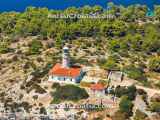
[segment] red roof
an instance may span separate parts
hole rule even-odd
[[[50,70],[50,74],[60,76],[65,76],[74,78],[79,76],[81,71],[81,68],[79,67],[74,67],[66,68],[62,67],[62,65],[58,63]]]
[[[104,90],[105,88],[102,84],[96,83],[98,84],[92,84],[90,88],[93,90]]]

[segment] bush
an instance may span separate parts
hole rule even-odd
[[[86,82],[80,82],[80,85],[83,87],[90,87],[92,83]]]
[[[119,102],[120,111],[124,113],[127,113],[128,116],[131,116],[132,115],[132,111],[133,105],[132,100],[131,102],[127,96],[123,96],[121,99],[120,104]]]
[[[40,50],[43,46],[41,42],[37,40],[32,40],[32,42],[28,45],[30,45],[29,52],[31,54],[39,54],[40,52]]]
[[[56,89],[60,88],[60,84],[58,83],[53,83],[52,85],[52,89]]]
[[[38,98],[38,95],[34,95],[33,98],[35,100],[39,99]]]
[[[46,115],[47,113],[46,109],[43,107],[41,107],[40,110],[40,114],[42,114]]]
[[[158,81],[155,85],[156,87],[160,89],[160,81]]]
[[[120,86],[116,87],[115,91],[115,95],[118,97],[121,97],[125,95],[129,97],[128,98],[131,100],[134,100],[136,96],[136,91],[137,91],[135,86],[133,84],[132,86],[126,87],[122,87]]]
[[[36,93],[42,94],[46,93],[46,90],[39,85],[32,81],[30,81],[26,83],[27,91],[28,93],[33,90],[35,90]]]
[[[150,106],[150,110],[153,112],[160,112],[160,102],[152,102]]]
[[[149,64],[149,68],[151,71],[160,72],[160,57],[154,57],[150,59]]]
[[[29,103],[24,101],[25,102],[23,102],[19,105],[21,106],[28,112],[29,112],[31,107],[32,107]]]
[[[40,86],[41,85],[35,84],[33,87],[34,90],[35,88],[35,92],[41,94],[42,94],[46,93],[45,89]]]
[[[112,117],[113,120],[127,120],[128,117],[127,114],[120,111],[117,111]]]
[[[134,118],[134,120],[146,120],[144,119],[148,116],[146,114],[139,110],[136,110]]]
[[[145,75],[144,76],[144,71],[140,68],[136,67],[132,65],[126,67],[125,66],[124,71],[128,76],[129,77],[132,79],[138,80],[142,82],[142,81],[146,81],[147,79]]]
[[[100,80],[97,82],[105,86],[109,84],[108,83],[106,80]]]
[[[53,103],[58,101],[59,102],[62,100],[66,100],[77,101],[81,99],[85,99],[89,97],[88,93],[85,91],[86,90],[73,85],[64,85],[66,86],[62,86],[56,89],[56,91],[52,93],[53,98],[54,98],[52,102]]]
[[[0,40],[0,53],[4,54],[5,53],[9,52],[8,43],[6,42],[1,42]]]
[[[99,65],[104,69],[111,70],[119,70],[117,63],[117,60],[114,58],[113,58],[110,56],[107,60],[103,59],[98,60]]]
[[[147,92],[142,89],[137,89],[137,93],[140,95],[147,95]]]

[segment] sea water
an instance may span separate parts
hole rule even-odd
[[[154,5],[156,5],[160,4],[160,0],[0,0],[0,12],[9,11],[16,11],[20,12],[25,10],[28,6],[42,7],[46,7],[50,9],[65,9],[69,7],[75,6],[76,7],[82,7],[86,5],[94,6],[95,5],[99,5],[105,8],[106,7],[108,2],[112,2],[116,4],[117,5],[121,5],[126,6],[130,5],[135,4],[147,5],[149,9],[151,9],[152,10]]]

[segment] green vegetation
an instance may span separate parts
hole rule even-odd
[[[100,66],[104,69],[111,70],[119,70],[119,65],[118,67],[119,60],[120,59],[116,57],[118,56],[109,56],[108,59],[99,59],[98,62]]]
[[[8,52],[9,48],[8,39],[9,39],[11,43],[20,38],[24,38],[30,36],[37,36],[38,40],[33,40],[29,45],[29,49],[28,54],[30,55],[39,54],[43,46],[41,40],[53,40],[53,46],[60,50],[62,44],[67,42],[72,43],[74,39],[83,38],[92,38],[95,40],[94,42],[89,40],[85,41],[81,41],[77,42],[80,48],[86,49],[93,46],[98,50],[94,53],[87,52],[91,55],[100,54],[105,55],[106,52],[111,56],[102,63],[100,61],[100,64],[103,68],[111,70],[120,69],[127,65],[133,65],[131,64],[139,65],[134,68],[130,67],[126,70],[132,71],[128,73],[131,78],[139,80],[142,79],[146,79],[143,71],[146,67],[155,72],[159,72],[158,60],[150,60],[150,62],[146,62],[152,57],[159,53],[160,49],[160,37],[159,30],[160,32],[159,22],[155,22],[155,19],[159,20],[160,8],[159,6],[156,6],[155,11],[155,16],[151,19],[146,18],[147,6],[138,6],[134,5],[129,7],[117,6],[113,4],[108,4],[112,7],[106,12],[102,7],[98,6],[91,7],[87,6],[79,8],[72,7],[65,10],[49,10],[46,8],[42,8],[28,7],[25,11],[21,13],[15,12],[8,12],[0,14],[0,27],[1,39],[3,39],[4,43],[0,45],[0,53],[2,54]],[[81,14],[98,13],[103,16],[110,14],[116,18],[111,19],[107,19],[102,18],[94,19],[73,18],[71,19],[67,18],[63,19],[55,18],[50,17],[58,14]],[[77,59],[81,62],[88,64],[86,59]],[[113,58],[112,54],[116,54],[120,57],[118,59]],[[144,24],[139,25],[138,22],[140,19]],[[150,20],[151,22],[146,22]]]
[[[112,117],[113,120],[127,120],[128,117],[126,113],[119,111],[117,111]]]
[[[80,86],[85,87],[90,87],[92,83],[88,82],[83,82],[82,80],[80,83]]]
[[[120,110],[122,113],[126,113],[129,117],[130,116],[132,115],[132,111],[133,105],[132,101],[129,100],[127,96],[123,96],[121,99],[120,103],[119,104]]]
[[[48,92],[43,88],[39,84],[47,74],[52,66],[49,65],[57,62],[60,58],[61,48],[64,43],[68,43],[73,49],[73,54],[72,63],[79,63],[85,65],[92,65],[97,61],[99,66],[107,70],[119,70],[125,72],[129,78],[134,79],[146,85],[151,81],[147,77],[159,79],[160,67],[160,33],[159,35],[160,27],[160,6],[156,6],[155,11],[155,15],[151,18],[146,18],[147,6],[128,6],[130,7],[117,6],[113,4],[108,4],[113,7],[107,11],[99,6],[91,7],[87,6],[80,8],[76,8],[72,7],[65,10],[49,10],[46,8],[39,8],[29,7],[23,13],[11,12],[0,13],[0,54],[12,53],[14,54],[5,55],[9,57],[16,53],[17,56],[11,59],[3,60],[0,61],[3,64],[1,69],[6,66],[8,66],[10,70],[12,66],[4,64],[5,63],[9,64],[15,61],[17,62],[16,66],[20,66],[17,61],[25,62],[23,67],[26,75],[33,69],[32,75],[35,77],[25,84],[21,85],[21,89],[26,90],[27,94],[33,90],[37,93],[42,94]],[[150,106],[147,99],[147,92],[140,90],[137,91],[135,86],[124,87],[118,86],[115,90],[113,89],[111,94],[115,95],[117,97],[121,98],[120,105],[119,103],[120,110],[117,111],[113,117],[113,120],[127,120],[132,114],[133,103],[132,102],[135,98],[137,93],[142,95],[142,99],[146,102],[152,112],[160,112],[160,101],[151,101]],[[65,101],[77,101],[88,98],[89,96],[85,89],[72,85],[66,85],[62,86],[55,82],[52,86],[53,91],[51,94],[53,98],[52,103],[59,103]],[[65,18],[66,19],[53,18],[50,16],[60,14],[74,14],[72,13],[81,14],[97,13],[101,16],[111,14],[116,18],[111,19],[99,18],[95,19],[71,18],[73,19]],[[8,99],[5,103],[5,107],[10,106],[13,111],[22,106],[28,113],[32,107],[28,102],[16,103],[10,104],[13,99]],[[138,110],[137,110],[134,117],[135,120],[142,120],[147,117],[145,114]],[[81,82],[80,86],[89,87],[92,83]],[[41,105],[40,112],[42,114],[46,114],[45,108]],[[153,82],[156,86],[160,88],[160,82]],[[98,82],[107,85],[107,81],[101,80]],[[38,95],[32,96],[35,101],[38,99]],[[2,101],[6,100],[4,92],[1,96],[3,97]],[[155,73],[156,77],[152,77],[150,73]],[[101,108],[96,108],[95,111],[101,111]],[[78,54],[82,52],[82,56]],[[17,48],[12,47],[17,45]],[[93,63],[88,61],[94,61]],[[42,55],[42,50],[44,51]],[[41,65],[44,67],[39,67]],[[23,69],[21,68],[16,70]]]
[[[160,57],[154,57],[150,59],[149,64],[149,68],[151,71],[160,72]]]
[[[42,114],[46,115],[47,113],[46,109],[43,107],[41,107],[40,110],[40,114]]]
[[[108,81],[106,80],[99,80],[98,83],[103,85],[106,86],[108,85]]]
[[[58,83],[53,83],[52,85],[52,89],[56,89],[60,88],[60,84]]]
[[[122,86],[117,86],[114,93],[117,97],[121,97],[125,95],[126,97],[127,95],[129,100],[134,100],[136,96],[136,91],[137,91],[135,86],[133,85],[128,87],[122,87],[124,86],[120,87]]]
[[[134,120],[145,120],[147,117],[147,115],[139,110],[136,110],[135,117],[134,115]]]
[[[9,52],[9,43],[6,41],[0,41],[0,53],[4,53],[2,54]]]
[[[32,82],[34,81],[29,81],[29,83],[28,81],[24,87],[27,91],[28,93],[32,91],[33,90],[35,90],[36,93],[42,94],[46,93],[46,90],[40,86],[40,85],[36,83],[37,81]]]
[[[86,89],[83,89],[74,85],[67,85],[63,86],[57,87],[56,91],[52,93],[53,99],[52,103],[60,103],[58,102],[68,100],[71,101],[77,101],[83,99],[85,99],[89,97],[88,93],[84,90]]]
[[[41,41],[36,40],[32,40],[32,42],[28,45],[30,46],[29,49],[29,53],[32,54],[39,54],[40,52],[40,50],[43,46],[41,42]]]
[[[158,94],[154,94],[156,95],[152,96],[150,105],[149,106],[151,111],[154,112],[158,112],[159,114],[160,110],[160,95]]]
[[[107,59],[104,65],[104,69],[113,70],[117,70],[118,69],[117,64],[115,60],[111,58]]]
[[[145,76],[144,72],[141,68],[133,66],[134,65],[129,65],[131,66],[126,66],[124,69],[124,71],[128,76],[129,77],[131,78],[142,82],[142,81],[146,81],[147,79]]]
[[[153,112],[158,112],[159,114],[160,110],[160,102],[152,102],[150,106],[150,110]]]

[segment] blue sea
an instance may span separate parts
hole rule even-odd
[[[81,7],[85,5],[91,5],[89,6],[99,5],[105,8],[106,7],[108,2],[112,2],[116,4],[116,5],[120,5],[127,6],[132,4],[136,4],[147,5],[152,11],[154,7],[154,5],[160,5],[160,0],[0,0],[0,12],[9,11],[16,11],[20,12],[25,10],[28,6],[42,7],[46,7],[50,9],[65,9],[72,6],[79,7]]]

